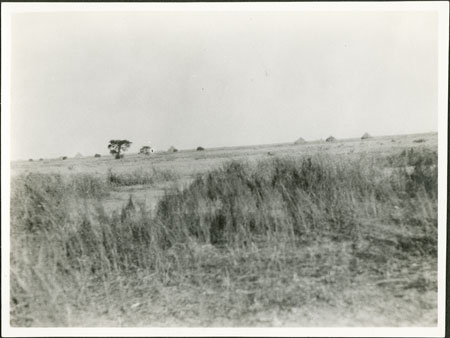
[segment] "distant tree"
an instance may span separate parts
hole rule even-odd
[[[94,157],[97,158],[101,157],[101,155],[99,154],[95,154]]]
[[[111,154],[115,156],[115,159],[119,159],[123,157],[122,151],[123,152],[125,152],[129,147],[133,143],[127,140],[111,140],[108,146],[108,148]]]
[[[62,160],[66,160],[67,158],[67,156],[64,156],[63,155]]]
[[[40,158],[39,161],[43,161],[43,158]]]
[[[149,155],[150,153],[151,147],[149,146],[144,146],[140,148],[139,154]]]
[[[199,147],[198,146],[196,150],[199,151],[204,151],[204,148],[200,146]]]
[[[32,162],[34,160],[30,158],[29,161]]]

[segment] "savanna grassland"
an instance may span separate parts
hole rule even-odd
[[[333,143],[315,142],[298,145],[291,144],[183,151],[150,155],[127,154],[117,161],[112,156],[11,163],[11,237],[10,302],[11,326],[436,326],[437,316],[437,133],[344,140]]]

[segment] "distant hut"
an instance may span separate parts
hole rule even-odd
[[[141,147],[141,148],[139,152],[139,154],[148,155],[152,154],[154,153],[154,149],[150,146],[145,146]]]
[[[363,134],[361,138],[362,140],[371,138],[371,135],[366,132],[366,133]]]
[[[155,148],[151,146],[151,141],[148,141],[148,143],[149,145],[142,146],[140,149],[139,154],[149,155],[155,153],[156,151],[156,149]]]
[[[331,136],[329,136],[326,140],[326,142],[336,142],[337,140],[335,137]]]
[[[172,145],[168,150],[169,153],[173,153],[178,151],[179,150],[174,147]]]
[[[80,153],[78,153],[73,157],[77,158],[81,158],[82,156],[82,154]]]
[[[303,144],[308,143],[301,137],[295,141],[294,144]]]
[[[202,151],[206,150],[202,147],[200,146],[195,149],[198,151]]]

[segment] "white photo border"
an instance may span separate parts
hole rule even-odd
[[[52,336],[178,336],[274,336],[289,337],[293,336],[368,337],[443,337],[445,333],[446,243],[447,178],[448,88],[449,28],[449,3],[445,1],[417,1],[411,2],[264,2],[224,3],[1,3],[2,18],[1,31],[2,36],[1,77],[2,84],[1,93],[2,100],[1,127],[1,179],[2,187],[1,196],[2,238],[1,247],[2,269],[1,273],[2,283],[2,336],[16,337],[25,336],[47,337]],[[438,325],[434,327],[373,327],[343,328],[339,327],[277,328],[134,328],[15,328],[10,326],[9,303],[10,285],[9,281],[10,255],[9,230],[10,212],[11,106],[11,18],[13,14],[23,12],[73,12],[168,11],[250,11],[256,11],[431,11],[437,12],[439,17],[438,86]]]

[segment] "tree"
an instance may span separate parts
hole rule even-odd
[[[133,143],[127,140],[111,140],[108,146],[108,148],[111,154],[115,156],[115,159],[119,159],[123,157],[123,153],[122,155],[121,152],[125,152],[129,147]]]

